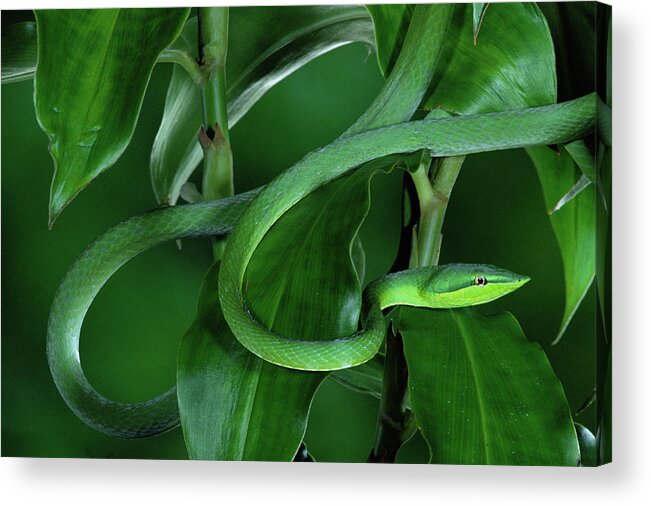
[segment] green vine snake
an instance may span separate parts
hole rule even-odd
[[[95,296],[113,273],[134,256],[162,242],[188,237],[229,235],[220,270],[219,298],[226,319],[235,337],[253,353],[277,365],[306,370],[335,370],[363,363],[376,355],[386,333],[382,309],[399,304],[436,308],[475,305],[496,299],[520,287],[528,278],[492,266],[456,264],[415,269],[385,276],[370,284],[364,292],[361,330],[350,336],[334,336],[332,341],[313,341],[280,336],[261,325],[249,311],[242,285],[248,262],[270,227],[288,210],[314,190],[372,160],[392,154],[429,150],[432,156],[440,157],[563,142],[582,137],[594,130],[596,97],[592,94],[566,103],[497,113],[407,122],[427,90],[449,20],[449,5],[420,6],[423,15],[414,17],[397,64],[378,98],[360,120],[335,142],[310,154],[260,190],[217,201],[161,209],[127,220],[105,233],[82,253],[63,279],[54,299],[48,324],[47,357],[56,384],[67,405],[89,426],[118,437],[145,437],[171,429],[179,423],[175,388],[147,402],[124,404],[105,398],[92,387],[82,371],[79,354],[79,340],[83,319]]]

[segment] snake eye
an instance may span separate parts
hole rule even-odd
[[[488,282],[486,278],[482,276],[479,276],[475,278],[475,284],[479,286],[483,286],[487,285]]]

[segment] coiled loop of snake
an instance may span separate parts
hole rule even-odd
[[[233,333],[244,346],[264,359],[286,367],[320,370],[331,370],[361,363],[372,358],[383,339],[380,294],[366,294],[365,329],[354,336],[316,343],[279,336],[260,325],[248,311],[242,287],[246,267],[255,249],[271,226],[292,206],[319,187],[371,160],[394,153],[407,153],[427,149],[435,156],[447,156],[536,145],[561,143],[584,136],[594,129],[596,97],[591,95],[562,104],[499,113],[400,123],[410,118],[427,89],[450,18],[451,5],[418,6],[420,13],[414,17],[399,59],[383,90],[362,118],[339,140],[310,154],[263,189],[220,201],[162,209],[129,220],[108,231],[82,254],[67,273],[55,296],[48,325],[47,357],[56,385],[67,404],[85,423],[103,432],[120,437],[145,437],[171,429],[179,423],[175,389],[143,403],[125,404],[106,399],[90,385],[82,370],[79,357],[79,337],[84,316],[98,291],[118,268],[137,254],[163,242],[190,236],[210,236],[227,234],[235,227],[227,245],[220,272],[219,296],[224,314]],[[458,286],[468,286],[470,273],[467,267],[449,270]],[[422,275],[405,277],[402,289],[422,282]],[[468,300],[452,303],[468,305]]]

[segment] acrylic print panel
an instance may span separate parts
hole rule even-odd
[[[2,450],[3,456],[593,466],[610,462],[610,170],[611,164],[610,7],[592,2],[388,5],[6,11],[2,18],[2,276]]]

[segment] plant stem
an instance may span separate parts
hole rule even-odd
[[[438,159],[432,168],[431,176],[427,176],[431,164],[422,162],[418,170],[412,175],[418,195],[420,211],[420,220],[418,226],[418,264],[411,267],[437,265],[439,259],[442,240],[442,229],[446,211],[451,192],[456,181],[466,156],[456,156]]]
[[[387,333],[382,397],[381,396],[375,445],[368,459],[369,462],[384,463],[393,463],[401,446],[414,435],[417,429],[412,413],[407,409],[408,401],[407,366],[404,354],[402,337],[390,327]]]
[[[198,34],[199,64],[206,77],[202,92],[204,125],[209,136],[213,138],[210,131],[217,122],[224,138],[229,142],[228,121],[226,94],[225,67],[227,54],[228,42],[229,7],[199,7],[198,12]]]
[[[164,63],[171,63],[179,65],[184,69],[197,85],[202,85],[204,77],[197,63],[191,55],[187,52],[175,49],[165,49],[158,57],[157,62]]]
[[[387,331],[382,392],[378,417],[375,443],[368,458],[368,462],[382,463],[393,463],[400,448],[413,434],[415,430],[413,417],[407,409],[406,403],[408,398],[407,371],[406,361],[404,356],[402,338],[398,333],[394,332],[395,325],[390,325]],[[418,198],[412,180],[406,172],[404,176],[403,209],[403,221],[399,248],[396,260],[391,268],[391,272],[397,272],[408,268],[412,262],[413,250],[411,243],[414,236],[413,231],[416,226],[418,218]],[[399,315],[399,310],[395,310],[394,315]]]
[[[409,267],[436,265],[439,258],[442,239],[442,227],[450,195],[466,156],[451,157],[436,160],[433,165],[428,153],[424,152],[418,170],[411,175],[416,196],[420,213],[418,223],[403,223],[403,235],[401,239],[401,250],[408,240],[412,249],[409,259]],[[387,333],[383,386],[375,445],[369,457],[369,462],[394,462],[400,447],[414,435],[417,430],[415,418],[408,408],[408,373],[402,337],[391,325]],[[411,237],[406,233],[409,229],[412,233]],[[399,270],[405,267],[393,265]]]
[[[234,195],[232,153],[230,143],[226,94],[225,64],[227,55],[229,14],[228,7],[199,7],[198,12],[198,32],[199,66],[204,76],[201,88],[202,95],[203,123],[199,137],[204,156],[204,166],[202,186],[203,199],[208,200],[216,200]],[[219,259],[223,251],[223,242],[212,241],[215,259]]]

